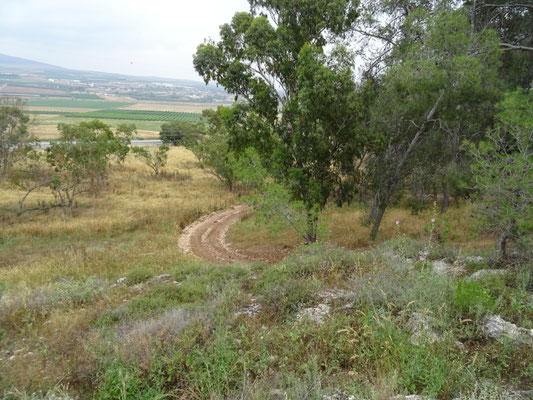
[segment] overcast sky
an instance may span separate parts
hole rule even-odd
[[[69,68],[137,75],[156,76],[183,79],[201,80],[192,67],[192,56],[198,44],[208,37],[217,39],[220,25],[230,21],[235,12],[249,10],[248,0],[28,0],[0,0],[0,53],[25,58]]]

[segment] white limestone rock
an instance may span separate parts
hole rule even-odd
[[[519,327],[516,325],[505,320],[498,315],[489,315],[483,323],[482,330],[483,334],[488,338],[499,340],[509,339],[518,344],[533,346],[533,329],[528,329]]]

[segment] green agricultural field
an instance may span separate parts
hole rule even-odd
[[[72,94],[72,97],[76,99],[89,100],[101,100],[103,99],[99,96],[94,94],[86,93],[74,93],[76,94]]]
[[[48,100],[40,99],[38,100],[29,100],[26,104],[26,106],[31,107],[46,107],[69,108],[86,108],[98,110],[105,110],[123,107],[130,105],[132,103],[126,102],[103,101],[83,100]]]
[[[105,110],[81,113],[66,113],[65,116],[70,117],[84,117],[98,119],[114,119],[138,121],[161,121],[165,122],[172,121],[178,121],[194,123],[203,121],[203,118],[201,114],[184,112],[162,111],[129,110],[112,109],[114,110]]]

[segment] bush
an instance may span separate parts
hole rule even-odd
[[[459,281],[456,288],[455,293],[451,301],[454,308],[462,312],[478,316],[485,314],[492,310],[495,304],[495,299],[484,289],[477,282]]]
[[[273,313],[277,314],[282,319],[296,312],[301,307],[308,306],[316,302],[317,298],[316,294],[321,287],[321,283],[317,280],[301,279],[288,279],[288,280],[275,283],[274,281],[267,285],[263,285],[257,292],[261,297],[262,302],[266,309]]]
[[[146,268],[141,267],[133,270],[129,272],[126,276],[126,283],[129,285],[135,285],[143,282],[147,280],[153,276],[153,275],[152,271]]]

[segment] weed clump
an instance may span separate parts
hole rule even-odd
[[[144,282],[153,276],[153,275],[152,271],[146,268],[139,267],[130,271],[126,276],[126,283],[129,285],[134,285],[139,284]]]

